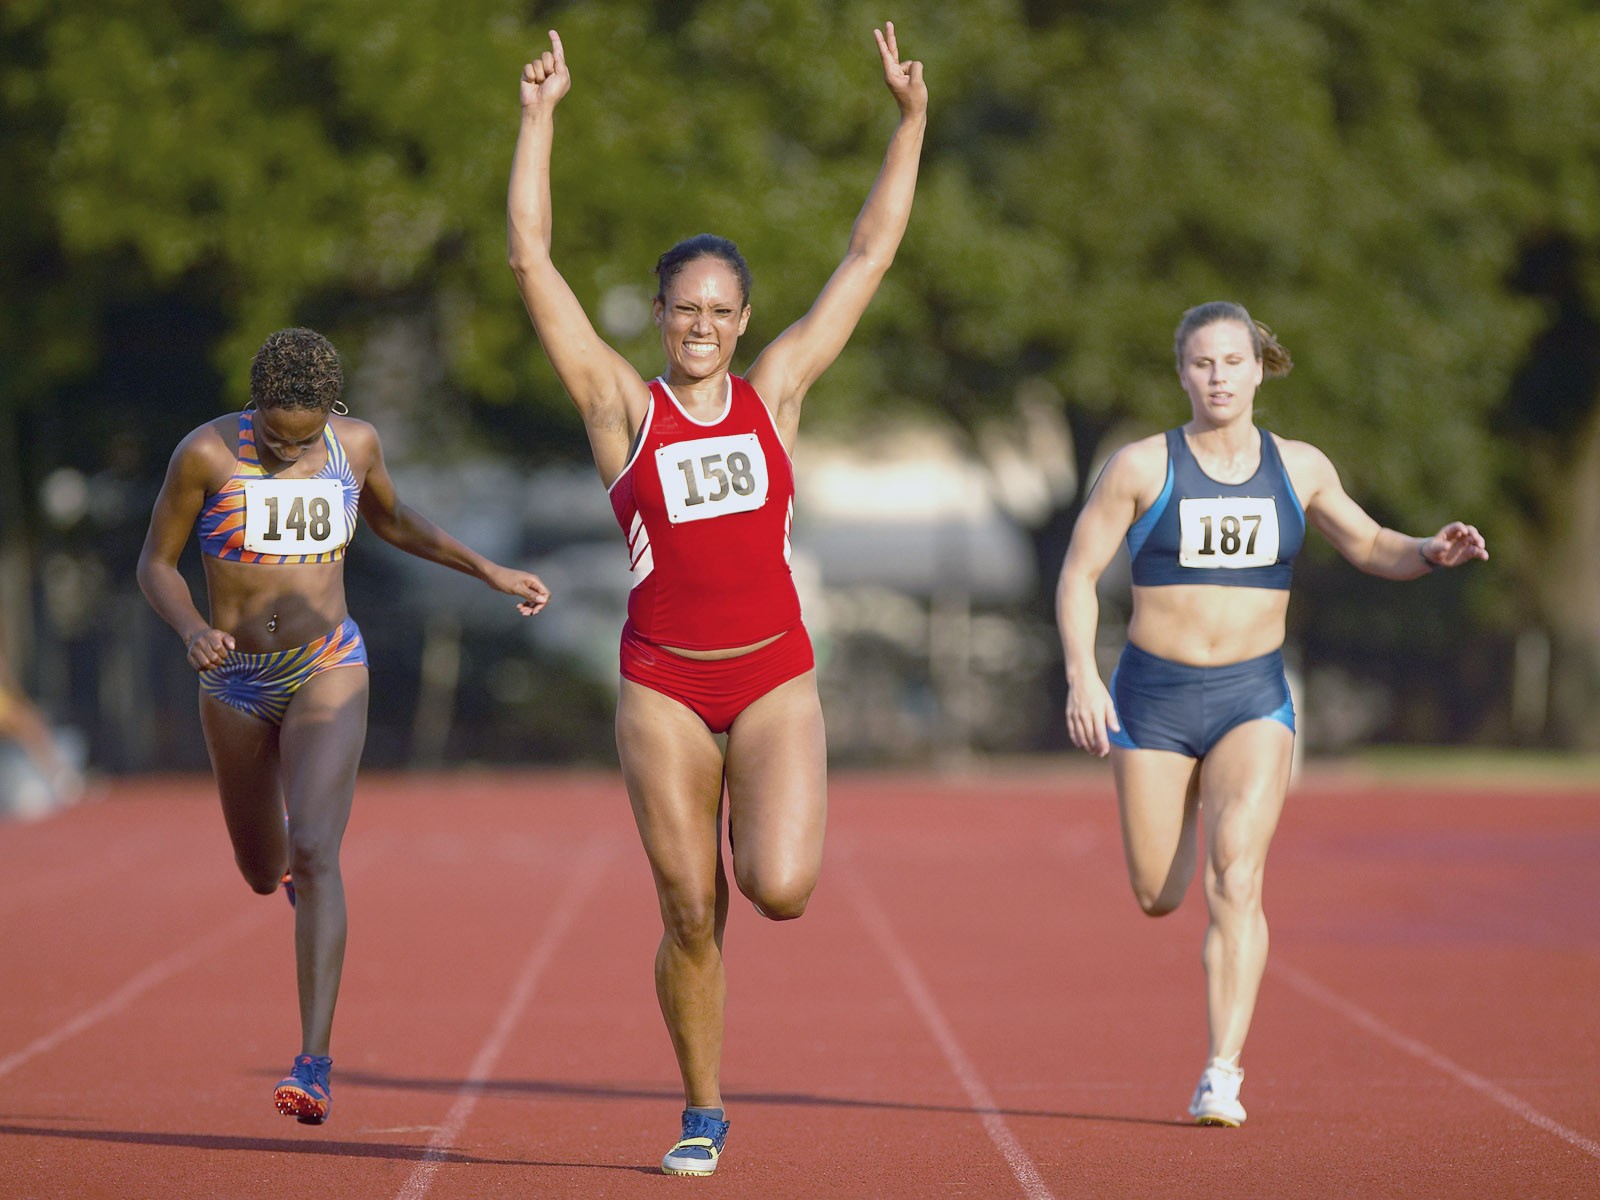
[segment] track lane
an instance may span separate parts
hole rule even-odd
[[[725,1086],[735,1130],[717,1180],[686,1186],[750,1196],[1029,1196],[1027,1162],[1049,1195],[1151,1196],[1225,1178],[1237,1196],[1592,1195],[1600,1127],[1600,1048],[1593,1037],[1592,997],[1600,988],[1599,806],[1594,792],[1396,791],[1353,780],[1311,781],[1292,797],[1268,873],[1274,952],[1246,1062],[1250,1121],[1239,1131],[1194,1129],[1181,1116],[1203,1050],[1198,893],[1172,918],[1144,919],[1126,891],[1108,777],[1083,771],[958,778],[871,774],[836,776],[824,881],[805,920],[773,926],[736,899],[729,930],[730,998]],[[267,1099],[293,1048],[292,925],[282,897],[254,898],[234,874],[208,783],[137,785],[38,825],[0,827],[0,872],[51,902],[0,905],[0,1062],[101,1004],[108,1011],[0,1074],[0,1197],[160,1196],[177,1179],[193,1193],[250,1199],[312,1189],[397,1197],[423,1170],[428,1200],[506,1193],[583,1197],[658,1195],[657,1159],[675,1132],[679,1085],[653,999],[654,900],[619,783],[605,773],[364,777],[346,851],[353,933],[336,1031],[334,1120],[314,1130],[278,1118]],[[130,896],[118,848],[154,840],[170,858]],[[539,951],[587,854],[606,859],[548,951]]]

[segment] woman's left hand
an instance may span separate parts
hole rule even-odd
[[[1475,559],[1489,559],[1485,540],[1476,527],[1457,521],[1446,525],[1422,547],[1422,557],[1430,566],[1447,568],[1458,566]]]
[[[504,568],[498,568],[488,581],[497,590],[519,598],[518,611],[525,616],[536,615],[548,603],[551,594],[548,588],[539,577],[531,573]]]
[[[884,30],[873,30],[883,64],[885,81],[896,101],[903,116],[918,115],[926,111],[928,96],[923,77],[923,63],[918,60],[900,60],[893,22],[885,22]]]

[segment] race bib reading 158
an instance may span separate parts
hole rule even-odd
[[[756,510],[764,505],[768,492],[767,463],[757,435],[752,433],[704,438],[674,443],[660,448],[654,453],[669,518],[674,524]]]
[[[1277,562],[1280,537],[1276,505],[1273,499],[1257,497],[1184,498],[1180,502],[1180,565],[1186,567],[1227,569],[1269,566]]]
[[[309,555],[326,553],[342,548],[349,541],[344,499],[344,488],[338,480],[329,478],[305,479],[257,479],[244,481],[245,507],[245,548],[256,553],[288,555]]]

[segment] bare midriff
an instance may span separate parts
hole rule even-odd
[[[785,631],[760,641],[745,646],[711,650],[693,650],[669,646],[659,647],[682,657],[707,661],[727,659],[751,653],[772,644],[785,635]]]
[[[1289,590],[1208,585],[1173,585],[1132,588],[1133,610],[1127,637],[1139,649],[1171,661],[1196,666],[1219,666],[1249,660],[1280,649],[1285,639]]]
[[[239,652],[260,653],[300,647],[336,629],[348,615],[343,579],[343,562],[278,564],[241,563],[204,555],[203,560],[208,589],[211,626],[232,634]]]

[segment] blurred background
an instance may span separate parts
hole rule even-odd
[[[273,329],[310,324],[342,348],[351,412],[378,425],[402,497],[493,558],[539,571],[556,595],[545,615],[523,622],[507,599],[359,533],[347,560],[349,603],[369,642],[374,687],[366,765],[613,762],[611,709],[628,561],[577,421],[532,334],[505,263],[504,202],[521,64],[562,32],[575,85],[559,111],[554,173],[556,259],[603,334],[649,376],[662,360],[649,312],[655,257],[677,239],[708,229],[735,239],[754,267],[753,317],[735,369],[805,310],[839,259],[894,122],[871,31],[893,18],[903,54],[925,60],[932,111],[917,204],[899,259],[845,355],[811,392],[797,459],[796,571],[819,655],[832,754],[839,763],[956,762],[1065,749],[1053,589],[1075,513],[1100,464],[1122,443],[1188,418],[1172,367],[1171,332],[1186,306],[1233,298],[1273,327],[1298,365],[1257,397],[1259,423],[1327,450],[1350,490],[1380,521],[1420,535],[1460,517],[1485,531],[1492,561],[1401,586],[1361,576],[1313,537],[1297,568],[1289,634],[1307,755],[1334,756],[1379,743],[1586,750],[1600,747],[1600,17],[1590,0],[900,0],[892,9],[841,0],[588,0],[568,5],[481,0],[11,0],[1,8],[0,609],[11,673],[78,762],[101,774],[204,767],[193,678],[176,637],[145,604],[132,572],[169,454],[188,429],[245,401],[250,355]],[[1108,657],[1119,647],[1128,596],[1125,567],[1106,577],[1102,632]],[[197,548],[183,564],[203,598]]]

